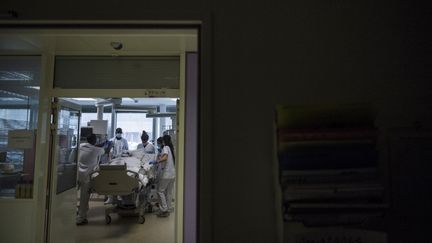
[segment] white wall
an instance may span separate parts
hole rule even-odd
[[[54,1],[4,0],[0,6],[1,11],[15,9],[23,19],[83,19],[179,19],[211,18],[211,95],[211,103],[204,104],[206,109],[210,109],[213,116],[208,118],[213,125],[208,142],[214,145],[213,161],[204,161],[212,164],[212,184],[201,185],[201,189],[209,189],[213,194],[201,197],[203,207],[209,214],[212,231],[204,231],[202,237],[218,243],[243,242],[277,242],[277,235],[273,181],[274,175],[272,165],[274,108],[276,104],[312,104],[324,102],[370,102],[378,107],[379,115],[378,124],[384,128],[399,125],[411,125],[418,120],[426,127],[431,122],[431,101],[432,89],[429,83],[431,75],[429,52],[426,32],[426,13],[421,6],[411,8],[393,3],[382,3],[374,1],[341,1],[295,0],[276,3],[272,1],[242,2],[228,0],[206,1],[83,1]]]
[[[2,199],[0,202],[0,213],[1,217],[0,228],[0,243],[13,242],[32,242],[33,240],[34,231],[31,226],[34,224],[35,214],[33,207],[32,199]]]

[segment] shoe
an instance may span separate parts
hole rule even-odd
[[[171,214],[169,213],[171,212],[167,211],[164,212],[161,211],[157,213],[157,216],[160,217],[167,217]]]
[[[84,225],[88,223],[88,220],[86,219],[77,219],[76,224],[77,226]]]
[[[104,201],[104,205],[111,204],[113,203],[113,201],[111,197],[109,197],[105,200],[107,201]]]

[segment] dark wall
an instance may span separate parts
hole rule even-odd
[[[0,10],[16,9],[22,19],[108,19],[115,20],[130,19],[199,18],[204,15],[211,19],[212,107],[214,156],[212,168],[212,226],[214,242],[276,242],[278,233],[275,200],[273,153],[273,128],[274,108],[276,104],[300,104],[368,102],[378,108],[378,122],[383,138],[387,130],[392,127],[417,125],[431,127],[432,107],[430,24],[430,8],[423,3],[384,1],[322,1],[312,0],[241,2],[224,0],[212,1],[82,1],[48,1],[6,0],[1,3]]]

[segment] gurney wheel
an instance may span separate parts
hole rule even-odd
[[[145,217],[143,216],[139,216],[139,223],[142,224],[145,222]]]
[[[111,217],[108,215],[107,214],[105,218],[106,224],[110,224],[111,222]]]

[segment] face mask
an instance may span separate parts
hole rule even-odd
[[[116,136],[117,139],[121,139],[122,138],[122,134],[121,133],[117,133]]]

